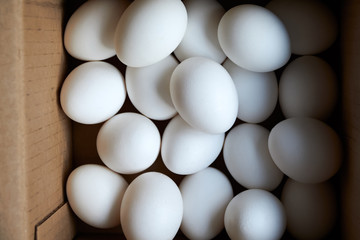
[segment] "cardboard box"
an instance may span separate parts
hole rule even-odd
[[[93,142],[83,140],[94,138],[98,125],[91,128],[71,123],[59,106],[59,90],[65,77],[75,62],[68,57],[63,48],[62,39],[65,23],[71,13],[82,1],[48,0],[0,0],[0,160],[0,239],[24,240],[29,239],[43,240],[56,239],[87,239],[118,238],[119,229],[100,231],[85,226],[75,218],[70,209],[66,199],[64,184],[71,170],[85,159],[91,162],[98,162]],[[360,150],[359,146],[360,136],[360,13],[360,2],[355,0],[329,1],[335,6],[340,20],[339,54],[332,55],[334,62],[339,63],[338,67],[342,84],[340,106],[337,117],[337,127],[344,142],[346,157],[344,164],[338,175],[340,208],[338,225],[332,239],[360,239]],[[249,1],[256,4],[264,1]],[[231,1],[235,4],[245,1]]]

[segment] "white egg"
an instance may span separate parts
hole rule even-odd
[[[217,62],[222,63],[226,57],[219,44],[217,34],[217,29],[219,22],[225,11],[225,10],[219,2],[215,0],[183,0],[184,4],[187,10],[188,16],[188,22],[185,34],[179,46],[175,49],[174,53],[179,60],[182,61],[190,57],[200,56],[209,58]]]
[[[154,172],[148,172],[140,175],[131,182],[124,195],[120,212],[122,228],[125,235],[126,239],[133,240],[141,239],[166,240],[173,239],[180,228],[183,214],[183,200],[179,188],[172,179],[162,173]]]
[[[310,117],[325,120],[330,116],[334,109],[336,104],[338,88],[336,75],[330,65],[321,58],[314,56],[302,56],[289,63],[289,64],[284,70],[280,78],[279,87],[279,103],[283,114],[287,117]]]
[[[337,214],[337,204],[335,192],[332,185],[328,182],[324,182],[316,184],[306,184],[297,182],[291,179],[288,179],[282,191],[281,200],[285,208],[287,216],[287,229],[289,233],[297,239],[302,240],[308,240],[325,239],[324,237],[332,230],[335,225]]]
[[[271,131],[269,137],[269,151],[276,165],[289,177],[297,181],[305,183],[317,183],[325,181],[334,176],[339,169],[341,164],[342,154],[342,148],[340,139],[336,132],[329,126],[320,120],[309,118],[297,117],[299,118],[289,118],[278,123]]]
[[[120,225],[120,218],[119,214],[124,193],[128,186],[128,184],[122,176],[101,165],[87,164],[76,168],[72,171],[67,180],[66,187],[67,198],[72,209],[81,220],[90,225],[97,228],[112,228]]]
[[[84,61],[99,60],[103,60],[115,56],[114,37],[115,30],[120,17],[130,3],[130,0],[90,0],[92,1],[87,1],[76,10],[67,22],[64,34],[64,45],[68,53],[73,57]]]
[[[222,65],[210,59],[201,57],[193,57],[185,60],[176,67],[172,75],[170,82],[170,94],[175,108],[181,117],[191,126],[200,130],[211,133],[221,133],[225,132],[231,128],[235,121],[237,116],[238,103],[236,89],[232,78]]]
[[[269,130],[259,125],[254,124],[244,123],[232,128],[226,137],[223,150],[224,161],[229,172],[238,183],[247,188],[257,188],[272,191],[279,185],[283,177],[283,174],[275,164],[269,153],[268,144]]]
[[[265,6],[270,10],[276,14],[283,22],[289,34],[291,43],[291,49],[292,53],[300,55],[313,55],[322,52],[330,47],[336,40],[338,32],[338,24],[334,15],[331,11],[322,1],[316,0],[273,0]]]
[[[130,174],[137,173],[146,169],[154,163],[160,151],[160,134],[155,124],[151,120],[140,114],[129,112],[125,112],[116,115],[104,123],[100,129],[96,141],[97,151],[104,164],[114,171],[125,174]]]
[[[61,88],[60,99],[61,106],[67,116],[78,123],[87,124],[95,124],[103,122],[116,114],[123,105],[126,97],[126,94],[124,78],[121,72],[115,67],[108,63],[99,61],[95,61],[93,62],[86,62],[73,69],[66,78]]]
[[[242,4],[232,8],[225,13],[220,21],[218,28],[218,37],[220,45],[228,58],[236,64],[248,70],[258,72],[267,72],[275,70],[285,65],[289,59],[291,54],[290,47],[290,40],[285,27],[278,17],[270,11],[263,7],[251,4]]]
[[[115,34],[115,46],[117,57],[126,65],[133,67],[141,67],[153,64],[163,59],[172,53],[180,43],[185,33],[187,24],[187,14],[186,9],[182,1],[144,0],[138,0],[132,2],[122,15],[118,23]]]
[[[194,128],[189,125],[178,115],[167,124],[162,137],[161,154],[164,163],[167,168],[174,173],[183,175],[192,174],[204,169],[216,160],[222,149],[225,135],[224,133],[214,134],[207,133]]]
[[[276,106],[278,98],[278,85],[276,76],[274,72],[255,72],[249,71],[235,64],[228,58],[223,64],[224,68],[228,71],[234,81],[238,97],[238,112],[237,116],[240,120],[251,123],[259,123],[265,121],[273,112]]]
[[[286,225],[286,217],[284,208],[280,200],[271,193],[267,191],[259,189],[250,189],[242,192],[235,196],[230,202],[226,209],[224,218],[225,228],[228,234],[231,239],[250,239],[273,240],[281,239],[285,231]]]
[[[221,232],[224,227],[224,218],[225,210],[228,204],[233,197],[233,192],[231,184],[225,174],[214,168],[210,167],[191,175],[187,175],[181,182],[179,187],[183,198],[184,208],[183,220],[180,229],[189,239],[212,239]]]
[[[178,63],[174,56],[170,55],[159,62],[149,66],[136,68],[127,66],[125,76],[126,86],[128,95],[132,103],[137,109],[140,112],[151,119],[158,120],[165,120],[169,119],[175,115],[176,111],[171,99],[169,86],[171,75]]]

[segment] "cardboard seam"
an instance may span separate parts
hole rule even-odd
[[[36,224],[35,223],[34,230],[34,240],[35,240],[39,239],[37,238],[38,234],[38,228],[45,222],[53,216],[56,212],[67,204],[67,202],[64,202],[59,205],[46,216]]]

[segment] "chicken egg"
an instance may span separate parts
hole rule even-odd
[[[128,184],[123,177],[104,166],[93,164],[86,164],[78,167],[72,171],[67,180],[66,185],[66,193],[70,205],[75,214],[83,221],[89,225],[98,228],[112,228],[120,225],[120,218],[119,214],[124,193],[128,186]]]
[[[193,57],[185,60],[176,67],[171,77],[170,84],[170,90],[171,98],[176,109],[180,116],[191,126],[200,130],[210,133],[223,133],[230,129],[237,117],[238,102],[236,89],[233,81],[231,77],[224,67],[218,63],[210,59],[202,57]]]
[[[226,209],[224,219],[225,227],[226,231],[231,239],[250,239],[273,240],[280,239],[284,233],[286,228],[286,214],[283,205],[278,198],[271,193],[267,191],[259,189],[250,189],[239,193],[231,200]]]
[[[225,135],[224,133],[212,134],[193,128],[188,124],[178,115],[169,122],[165,129],[162,137],[161,154],[163,162],[168,169],[174,173],[183,175],[192,174],[204,169],[216,160],[222,149]]]
[[[266,8],[257,5],[249,4],[242,4],[232,8],[225,13],[220,21],[218,28],[218,37],[220,45],[227,57],[233,62],[241,67],[251,71],[260,72],[266,72],[273,71],[285,65],[291,56],[289,36],[285,27],[279,18]]]
[[[174,238],[180,227],[183,214],[183,202],[181,193],[175,182],[170,178],[162,173],[154,172],[147,172],[140,175],[131,182],[124,194],[120,211],[120,217],[123,231],[125,235],[126,239],[133,240],[151,239],[156,240],[168,240]]]
[[[126,94],[124,78],[121,72],[115,67],[109,63],[98,61],[86,62],[73,69],[66,78],[61,88],[60,97],[61,106],[66,115],[73,120],[79,123],[86,124],[95,124],[103,122],[115,115],[121,108],[125,102]]]
[[[140,172],[148,168],[155,162],[160,150],[160,134],[155,124],[149,119],[141,114],[129,112],[124,112],[116,115],[104,123],[99,130],[96,140],[97,151],[101,159],[105,165],[114,171],[124,174],[132,174]]]
[[[342,159],[342,148],[340,139],[336,132],[331,127],[319,120],[311,118],[300,117],[286,119],[278,123],[271,129],[268,142],[269,150],[272,158],[275,163],[282,172],[294,180],[304,183],[317,183],[325,181],[334,176],[340,167]]]

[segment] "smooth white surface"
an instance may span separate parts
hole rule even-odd
[[[171,99],[169,86],[172,72],[178,64],[178,62],[173,55],[170,55],[159,62],[149,66],[137,68],[131,67],[126,68],[125,78],[127,91],[129,97],[132,103],[137,109],[141,113],[150,118],[156,120],[165,120],[169,119],[175,115],[176,111]]]
[[[310,117],[322,120],[326,120],[333,112],[336,104],[338,91],[336,74],[329,64],[319,57],[313,56],[302,56],[289,63],[289,64],[284,70],[280,78],[279,87],[279,103],[283,114],[287,117]]]
[[[104,164],[114,171],[125,174],[130,174],[137,173],[146,169],[154,163],[160,151],[160,134],[155,124],[149,119],[142,115],[137,113],[125,112],[116,115],[103,124],[99,131],[96,141],[97,150],[100,157]]]
[[[278,85],[276,76],[274,72],[265,72],[265,73],[249,71],[233,63],[230,59],[227,59],[223,64],[224,68],[229,72],[234,82],[237,91],[238,99],[238,112],[237,116],[240,120],[251,123],[259,123],[265,121],[273,112],[276,106],[278,98]]]
[[[178,113],[187,123],[193,127],[209,133],[222,133],[227,131],[235,122],[237,115],[238,103],[236,89],[232,78],[222,65],[210,59],[201,57],[193,57],[185,60],[176,67],[172,75],[170,82],[170,92],[173,103]]]
[[[336,132],[322,121],[311,118],[291,118],[279,122],[271,131],[269,137],[269,151],[275,163],[284,174],[297,181],[305,183],[319,183],[327,180],[336,174],[340,167],[342,159],[342,148],[340,139]]]
[[[61,106],[67,116],[77,122],[84,124],[94,124],[103,122],[116,114],[120,110],[124,103],[126,96],[124,78],[121,72],[115,67],[108,63],[99,61],[95,61],[93,62],[86,62],[73,69],[66,78],[61,88],[60,99]]]
[[[200,56],[209,58],[219,63],[222,63],[226,57],[218,42],[217,31],[218,25],[221,18],[225,12],[225,10],[219,2],[215,0],[183,0],[184,4],[187,10],[188,16],[188,22],[185,34],[181,42],[174,52],[177,58],[181,61],[185,60],[186,58]]]
[[[233,190],[230,182],[224,173],[214,168],[210,167],[191,175],[187,175],[181,182],[179,186],[183,198],[184,208],[184,213],[182,223],[180,229],[189,239],[211,239],[221,232],[224,227],[224,218],[225,210],[228,204],[233,197]]]
[[[281,202],[274,195],[267,191],[258,189],[251,189],[249,190],[245,190],[234,197],[229,204],[226,209],[224,220],[226,231],[231,239],[250,239],[273,240],[281,239],[286,227],[286,217],[284,208]]]
[[[120,213],[122,228],[124,232],[126,239],[131,240],[141,240],[145,239],[150,240],[166,240],[173,239],[180,227],[183,214],[183,203],[181,194],[179,189],[175,182],[165,175],[157,172],[148,172],[139,176],[131,182],[124,195]]]
[[[184,5],[182,1],[144,0],[137,0],[132,2],[122,15],[118,23],[115,34],[115,44],[116,54],[120,61],[129,66],[134,67],[141,67],[153,64],[163,59],[172,53],[181,41],[185,33],[187,24],[187,13]]]
[[[119,215],[122,199],[128,184],[122,176],[101,165],[89,164],[85,164],[73,170],[67,179],[66,188],[66,192],[69,203],[72,209],[81,220],[90,225],[97,228],[112,228],[120,225],[120,219]]]
[[[272,0],[265,7],[275,13],[281,20],[284,24],[289,34],[291,43],[291,49],[292,53],[300,55],[315,55],[329,48],[336,40],[338,33],[338,24],[334,14],[331,11],[324,3],[319,0]]]
[[[284,186],[281,196],[281,200],[284,205],[287,215],[287,229],[296,239],[303,240],[311,240],[322,239],[333,229],[337,216],[337,205],[335,191],[329,182],[324,182],[316,184],[306,184],[297,182],[291,179],[288,179]]]
[[[187,124],[178,114],[169,122],[165,129],[162,137],[161,154],[164,163],[167,168],[174,173],[183,175],[188,174],[192,174],[204,169],[213,163],[222,150],[225,135],[224,133],[216,134],[210,134],[196,129]]]
[[[113,40],[116,27],[120,17],[130,3],[130,0],[92,0],[84,2],[73,14],[66,25],[64,35],[64,45],[68,53],[73,57],[84,61],[99,60],[103,60],[115,56],[115,49]]]
[[[244,123],[232,128],[226,137],[223,150],[223,154],[226,167],[236,181],[243,186],[247,188],[257,188],[272,191],[279,185],[283,177],[283,174],[275,164],[270,155],[268,145],[269,130],[259,125],[254,124]]]
[[[227,57],[236,64],[248,70],[258,72],[267,72],[275,70],[286,64],[289,59],[291,54],[290,47],[290,40],[285,27],[278,17],[270,11],[263,7],[251,4],[242,4],[232,8],[226,12],[220,21],[218,28],[218,37],[220,45]]]

